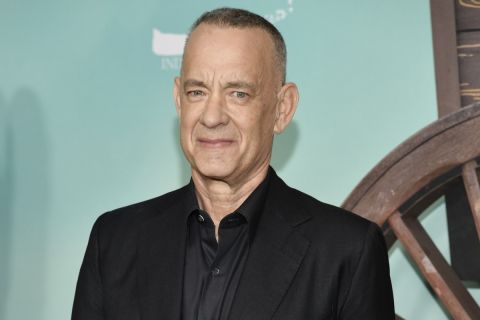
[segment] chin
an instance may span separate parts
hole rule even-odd
[[[228,166],[226,166],[224,162],[219,163],[215,161],[211,161],[207,163],[197,163],[196,166],[196,170],[203,176],[213,179],[217,179],[221,180],[226,177],[232,174],[234,170]]]

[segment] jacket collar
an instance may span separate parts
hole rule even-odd
[[[297,226],[311,218],[296,198],[298,191],[289,188],[276,174],[272,168],[271,174],[263,212],[259,219],[255,237],[251,247],[230,314],[230,319],[247,319],[251,320],[271,318],[278,307],[297,271],[311,242],[296,230]],[[161,208],[162,212],[142,226],[138,236],[138,296],[143,320],[151,320],[160,318],[171,319],[180,319],[187,229],[183,212],[187,210],[184,199],[188,196],[189,189],[185,187],[176,192],[176,199],[169,208]]]

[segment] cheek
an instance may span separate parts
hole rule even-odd
[[[187,106],[182,109],[182,112],[180,117],[180,121],[181,131],[182,135],[186,135],[190,134],[198,120],[199,114],[198,116],[195,112],[195,108],[191,108],[190,106]]]
[[[274,108],[269,108],[265,105],[264,107],[263,105],[263,110],[267,110],[260,114],[257,120],[257,124],[258,130],[262,132],[263,135],[273,134],[273,130],[275,122],[275,113]]]
[[[264,114],[255,115],[251,116],[246,123],[248,123],[248,129],[246,126],[244,131],[248,136],[249,142],[255,144],[260,144],[260,147],[263,147],[264,143],[268,145],[268,141],[272,140],[274,123],[274,116],[268,113],[262,113]]]

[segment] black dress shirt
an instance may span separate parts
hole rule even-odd
[[[227,319],[230,311],[248,253],[250,244],[255,234],[256,225],[263,210],[270,172],[262,183],[252,193],[237,210],[223,218],[220,223],[218,233],[218,243],[215,237],[215,226],[208,213],[200,209],[197,201],[193,182],[189,184],[191,194],[187,219],[188,227],[188,235],[185,259],[184,281],[182,299],[182,320],[210,320]]]

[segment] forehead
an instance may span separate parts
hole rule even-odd
[[[206,24],[201,24],[190,34],[184,54],[183,60],[182,73],[213,72],[217,74],[251,72],[271,72],[274,68],[274,50],[273,41],[268,33],[262,29],[258,28],[243,28],[225,27]]]

